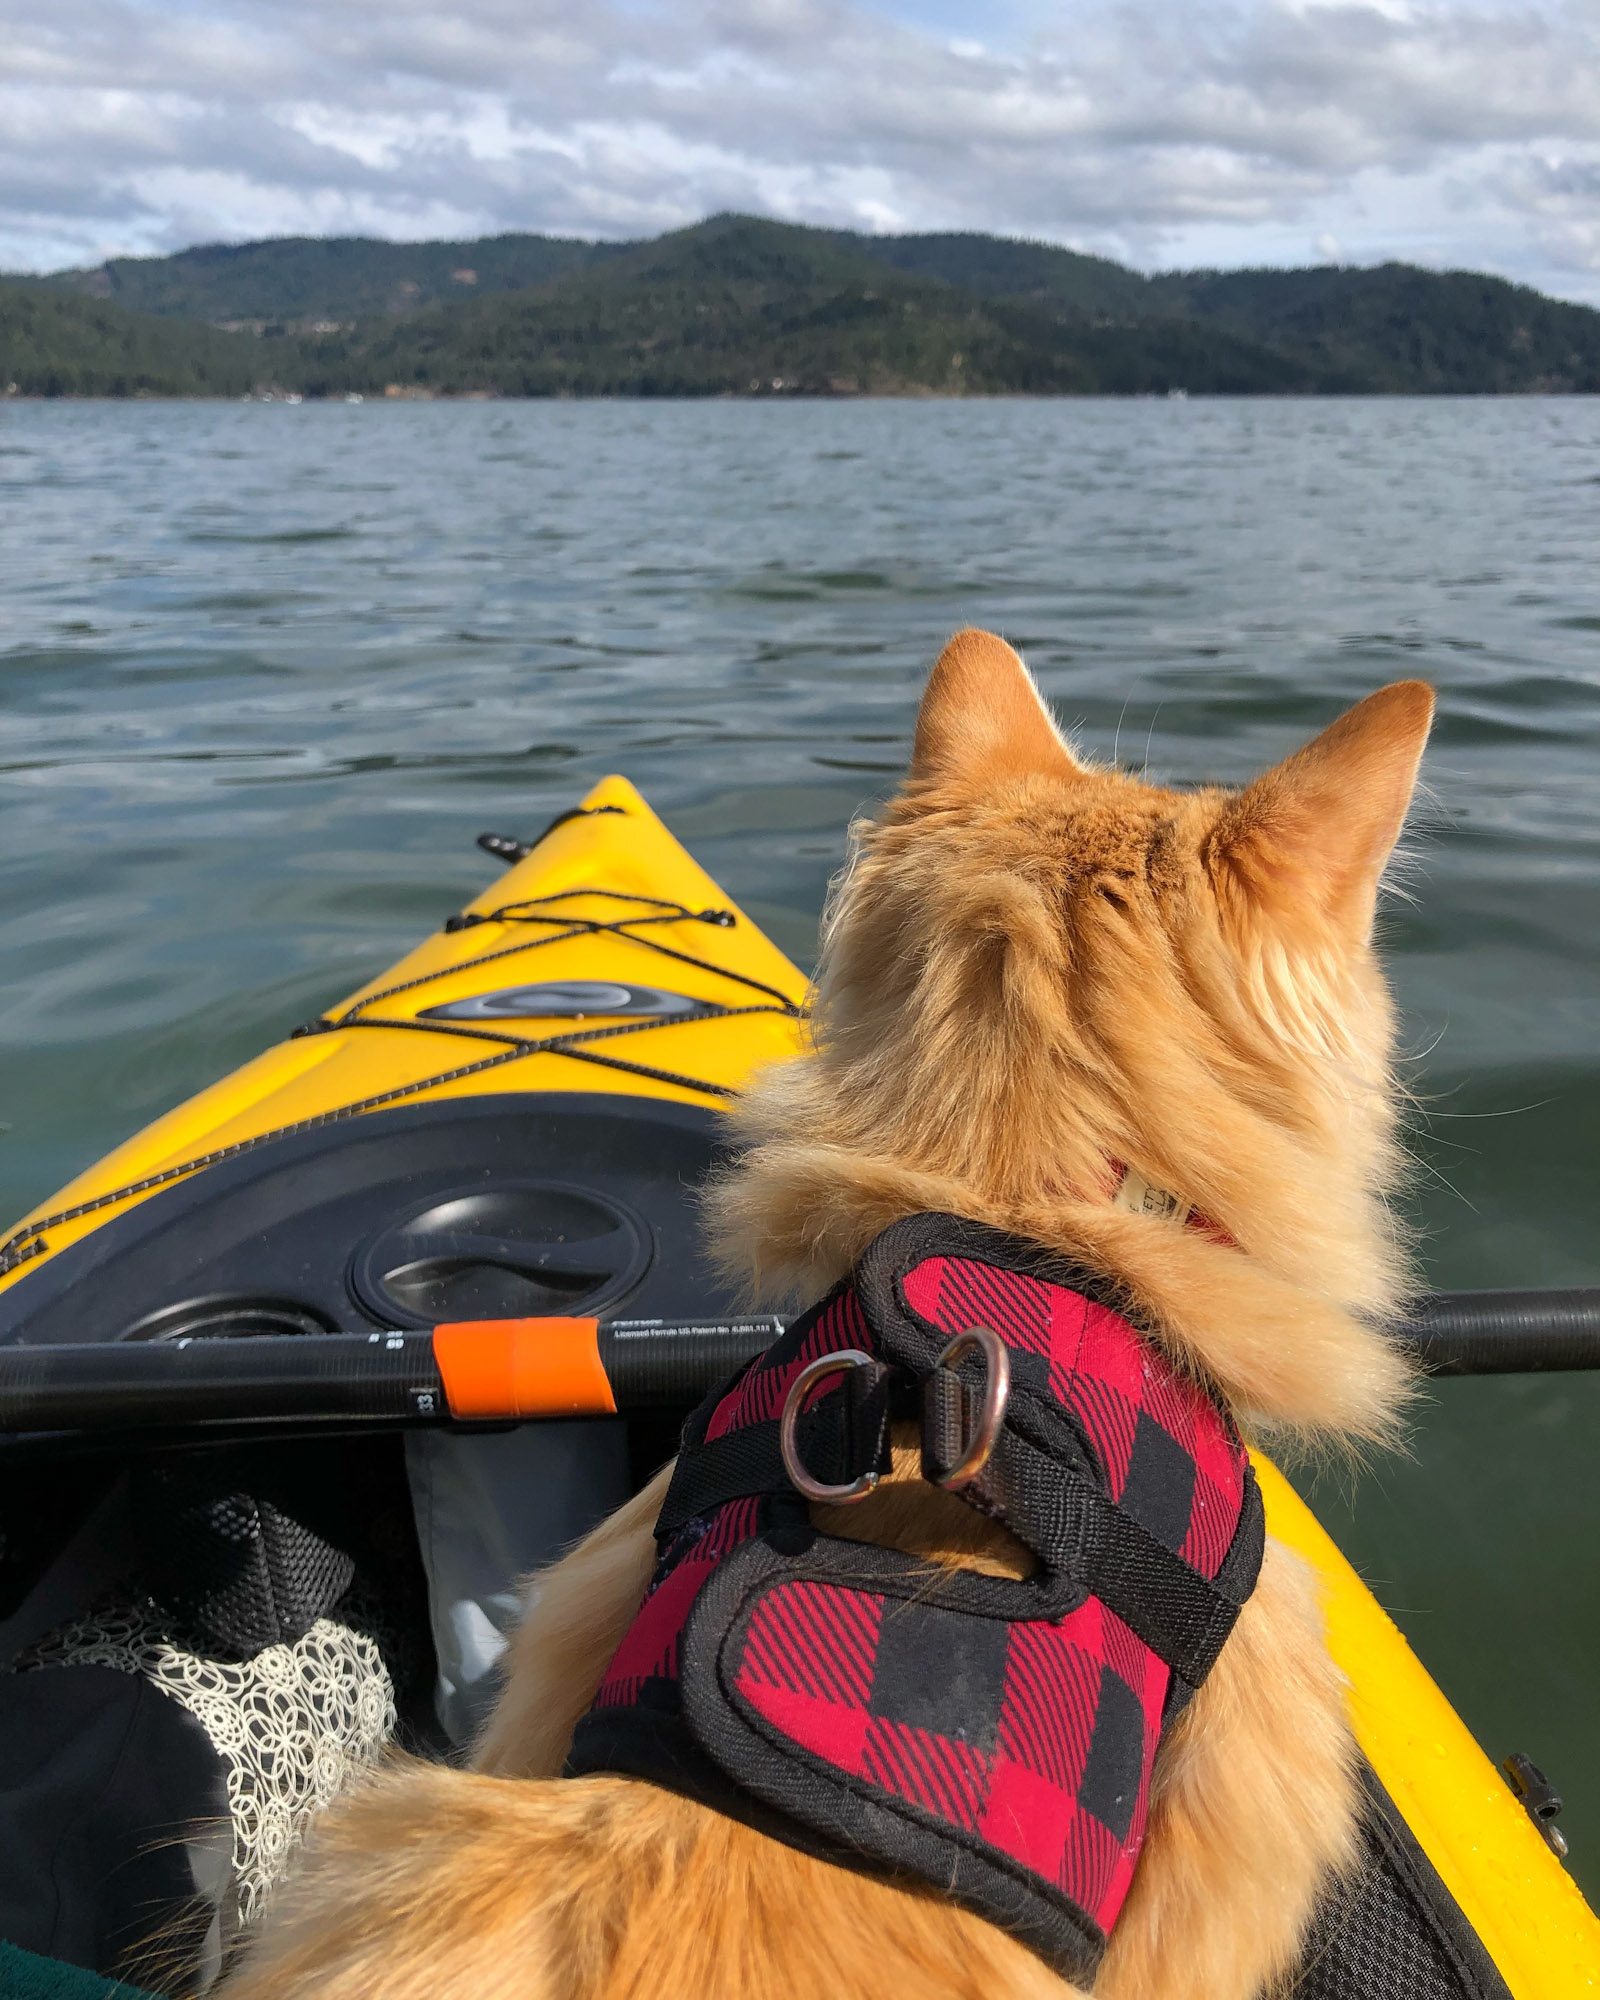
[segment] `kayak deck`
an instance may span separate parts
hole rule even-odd
[[[704,1106],[724,1103],[763,1065],[796,1053],[804,978],[678,844],[626,779],[610,776],[499,881],[468,905],[456,929],[441,929],[322,1018],[327,1025],[279,1043],[144,1128],[27,1216],[5,1240],[48,1255],[80,1239],[128,1202],[106,1198],[314,1120],[401,1103],[545,1089],[639,1095]],[[494,989],[570,980],[671,989],[704,1009],[665,1020],[596,1015],[544,1035],[503,1018],[441,1019],[434,1012]],[[88,1209],[29,1238],[29,1226],[65,1210]],[[0,1293],[37,1260],[32,1254],[0,1274]]]

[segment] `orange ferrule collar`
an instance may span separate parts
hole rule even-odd
[[[433,1349],[451,1415],[462,1420],[507,1420],[616,1413],[615,1398],[599,1353],[598,1320],[591,1318],[548,1317],[441,1324],[434,1329]]]

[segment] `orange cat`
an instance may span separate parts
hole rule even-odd
[[[1082,763],[1059,736],[1017,656],[996,637],[965,631],[939,659],[924,697],[907,785],[863,838],[828,918],[807,1057],[766,1076],[740,1112],[751,1149],[712,1200],[721,1249],[765,1293],[817,1298],[889,1223],[923,1211],[955,1212],[1057,1248],[1119,1288],[1175,1359],[1218,1389],[1247,1436],[1368,1443],[1389,1439],[1408,1385],[1404,1360],[1370,1322],[1395,1310],[1404,1276],[1385,1196],[1399,1166],[1389,1059],[1392,1011],[1370,944],[1379,879],[1403,824],[1431,717],[1431,691],[1412,681],[1376,693],[1247,791],[1176,793]],[[370,1781],[327,1815],[227,1993],[235,2000],[902,2000],[1030,2000],[1074,1991],[1020,1944],[981,1918],[925,1893],[815,1860],[685,1798],[626,1777],[557,1778],[573,1728],[637,1609],[650,1573],[665,1474],[542,1578],[473,1775],[407,1763]],[[1320,1887],[1356,1855],[1354,1751],[1310,1578],[1270,1537],[1260,1579],[1209,1677],[1160,1744],[1144,1853],[1095,1988],[1099,2000],[1251,2000],[1288,1968]],[[819,1526],[995,1574],[1023,1574],[1026,1556],[1003,1530],[918,1478],[916,1455],[897,1439],[895,1473],[869,1501]],[[1118,1161],[1205,1214],[1210,1233],[1113,1205]]]

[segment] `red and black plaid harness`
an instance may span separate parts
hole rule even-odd
[[[1035,1245],[951,1215],[918,1215],[889,1229],[869,1247],[855,1273],[693,1416],[656,1529],[661,1559],[642,1607],[575,1734],[568,1773],[625,1772],[692,1796],[806,1851],[937,1890],[1014,1934],[1067,1977],[1088,1982],[1129,1888],[1143,1838],[1152,1765],[1162,1730],[1209,1672],[1257,1578],[1263,1549],[1262,1506],[1245,1450],[1223,1411],[1120,1313],[1096,1279]],[[938,1365],[949,1340],[978,1323],[1001,1337],[1011,1373],[1003,1424],[985,1465],[959,1496],[1005,1525],[1038,1559],[1027,1581],[937,1570],[908,1554],[819,1533],[785,1470],[777,1432],[784,1404],[802,1370],[822,1356],[853,1348],[878,1361],[819,1382],[798,1422],[799,1453],[810,1476],[842,1484],[888,1465],[890,1421],[922,1408],[925,1475],[950,1467],[982,1398],[984,1356]]]

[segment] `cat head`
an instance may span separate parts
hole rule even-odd
[[[1178,1293],[1252,1273],[1343,1311],[1380,1315],[1394,1309],[1404,1272],[1385,1198],[1398,1176],[1391,1006],[1372,943],[1379,888],[1411,800],[1434,701],[1425,684],[1404,681],[1375,693],[1246,789],[1171,790],[1082,759],[1061,736],[1018,655],[994,635],[968,630],[942,652],[924,693],[905,785],[858,840],[826,920],[807,1058],[768,1079],[745,1115],[758,1146],[736,1227],[758,1265],[811,1281],[838,1273],[897,1208],[950,1207],[1075,1250],[1169,1314]],[[1114,1205],[1126,1169],[1208,1220],[1210,1234]],[[758,1225],[763,1175],[808,1217]]]

